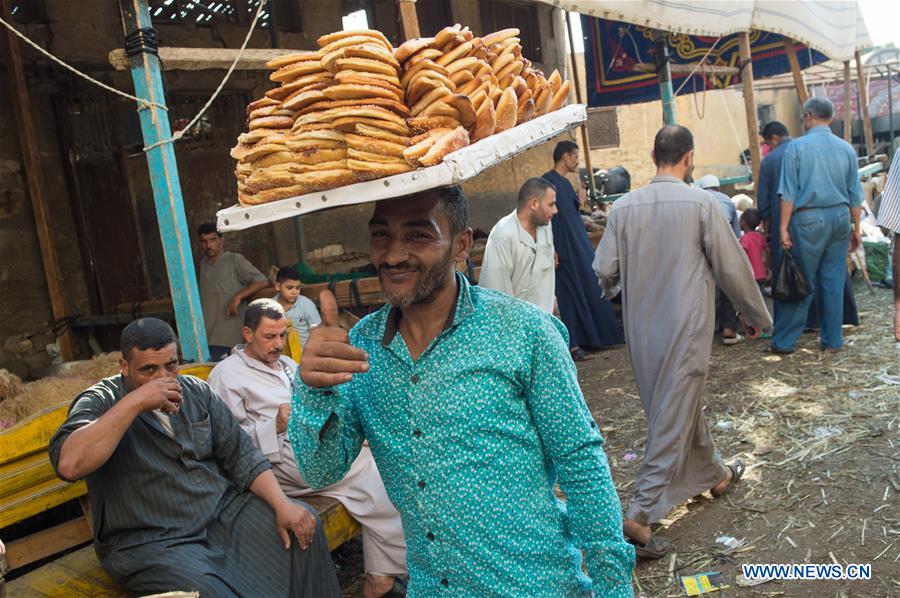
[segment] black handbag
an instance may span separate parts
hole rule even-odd
[[[810,294],[810,289],[799,265],[792,255],[791,251],[786,249],[784,254],[772,288],[772,295],[774,299],[784,302],[800,302]]]

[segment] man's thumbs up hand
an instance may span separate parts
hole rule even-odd
[[[334,296],[329,290],[323,290],[320,295],[320,310],[323,323],[312,330],[303,349],[300,366],[300,378],[306,385],[315,388],[327,387],[346,383],[352,379],[353,374],[366,372],[369,366],[367,354],[362,350],[351,345],[347,331],[340,327],[338,316],[338,306]]]

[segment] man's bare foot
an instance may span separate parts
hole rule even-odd
[[[726,475],[724,479],[711,489],[711,493],[715,496],[719,496],[725,492],[730,484],[734,476],[733,472],[731,468],[726,467]]]
[[[393,588],[395,579],[393,576],[385,576],[369,574],[367,572],[362,593],[363,598],[379,598],[387,593]]]
[[[634,520],[627,518],[623,518],[623,532],[625,536],[642,545],[646,544],[651,536],[651,529],[649,525],[642,524]]]

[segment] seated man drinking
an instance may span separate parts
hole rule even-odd
[[[177,590],[198,590],[202,596],[337,596],[341,594],[325,539],[313,509],[284,496],[267,461],[205,382],[190,376],[179,376],[176,336],[163,320],[143,318],[129,324],[121,335],[121,374],[101,381],[75,398],[66,420],[51,440],[48,454],[57,473],[64,480],[86,479],[91,506],[96,550],[101,564],[119,586],[131,593],[146,594]]]

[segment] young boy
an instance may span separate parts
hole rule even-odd
[[[765,296],[764,288],[767,281],[772,279],[768,265],[769,251],[766,239],[757,229],[761,221],[759,214],[756,209],[750,208],[742,213],[740,219],[740,225],[743,232],[740,242],[748,257],[761,292]]]
[[[278,294],[274,297],[284,309],[287,317],[291,322],[299,336],[301,344],[305,344],[310,332],[311,327],[321,324],[321,318],[313,301],[300,294],[301,285],[299,271],[294,267],[281,267],[276,274],[275,288]]]

